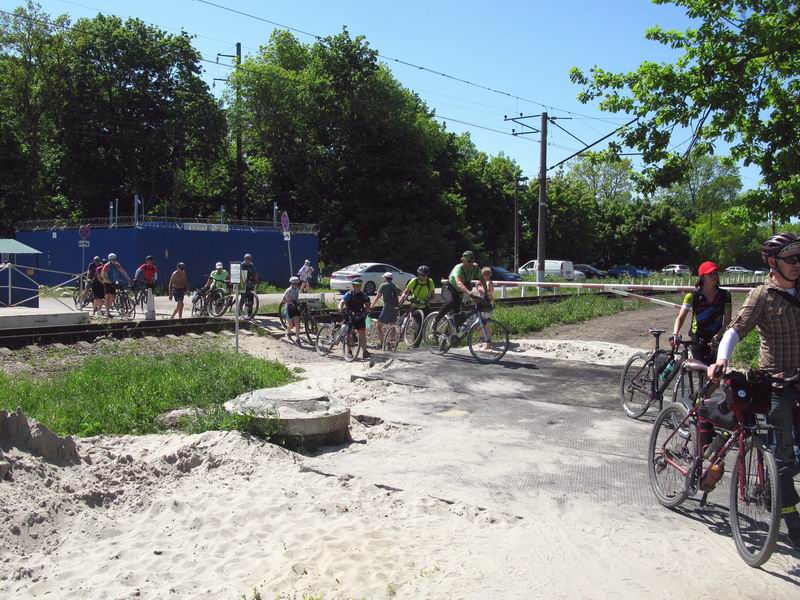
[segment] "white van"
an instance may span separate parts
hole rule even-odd
[[[564,260],[545,260],[545,275],[551,275],[563,278],[572,282],[575,278],[575,273],[572,261]],[[531,260],[520,267],[518,272],[522,275],[536,275],[538,264],[537,260]]]

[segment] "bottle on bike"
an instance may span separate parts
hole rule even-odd
[[[708,368],[708,377],[714,378],[727,367],[735,345],[756,327],[761,339],[759,359],[760,368],[778,382],[800,365],[800,285],[800,239],[795,233],[783,232],[769,237],[761,246],[762,259],[770,269],[770,273],[762,285],[752,290],[720,341],[716,363]],[[783,515],[792,545],[800,550],[800,516],[797,509],[800,498],[795,487],[793,476],[796,462],[793,447],[796,443],[794,431],[800,397],[800,391],[794,384],[772,386],[771,407],[768,417],[769,424],[779,431],[770,435],[779,473],[780,495]]]

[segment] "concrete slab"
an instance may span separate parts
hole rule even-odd
[[[37,309],[20,307],[12,307],[10,308],[0,308],[0,329],[13,329],[27,327],[38,327],[53,326],[76,325],[89,322],[89,313],[65,310],[61,311],[50,308],[41,308]]]
[[[280,387],[261,389],[243,394],[224,404],[225,410],[234,414],[246,414],[263,421],[264,426],[269,427],[276,419],[282,435],[298,444],[306,447],[341,443],[349,440],[350,409],[337,400],[320,391],[309,388],[306,382],[299,382]]]

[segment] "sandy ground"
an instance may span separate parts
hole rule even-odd
[[[86,438],[78,441],[80,465],[66,466],[48,463],[13,448],[5,453],[14,461],[14,482],[0,482],[0,598],[48,598],[115,599],[142,598],[252,598],[255,588],[266,598],[660,598],[716,596],[721,589],[731,598],[796,598],[799,570],[797,557],[781,555],[769,563],[781,573],[738,588],[729,586],[739,572],[752,573],[736,556],[731,540],[670,511],[592,501],[591,496],[559,497],[533,495],[524,508],[474,499],[437,497],[412,487],[400,490],[345,473],[332,476],[317,468],[314,456],[294,453],[235,432],[209,432],[198,435],[160,435]],[[343,363],[269,338],[243,338],[242,348],[253,355],[281,360],[291,367],[301,367],[310,385],[337,396],[353,407],[378,399],[387,404],[413,391],[407,386],[350,377],[374,369],[397,368],[401,361]],[[652,345],[645,326],[675,313],[669,309],[624,314],[625,324],[602,319],[580,326],[588,341],[575,341],[569,329],[519,341],[521,354],[621,366],[634,350]],[[416,424],[395,422],[371,426],[352,421],[353,446],[369,461],[384,461],[389,443],[413,443]],[[703,579],[689,584],[679,573],[694,565],[704,570],[686,577]],[[706,575],[710,563],[721,578]],[[332,454],[350,451],[345,447],[328,451]]]

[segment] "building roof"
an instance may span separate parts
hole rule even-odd
[[[0,239],[0,254],[41,254],[41,252],[22,243],[13,239]]]

